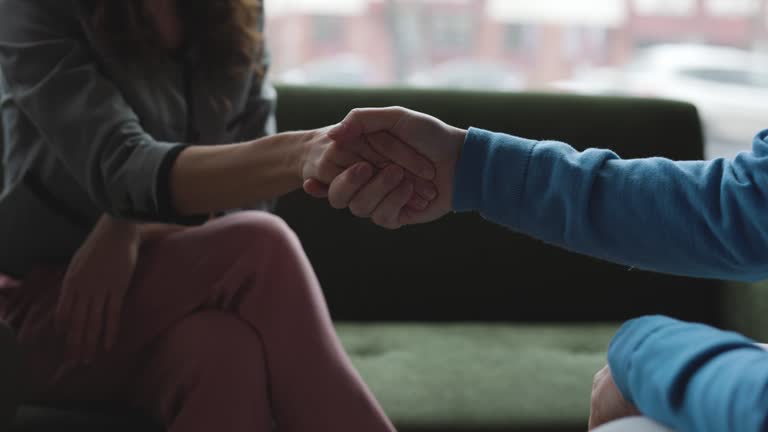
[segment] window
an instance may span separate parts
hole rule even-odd
[[[748,149],[753,133],[768,126],[768,68],[746,67],[754,56],[768,56],[768,0],[264,0],[267,11],[267,35],[274,59],[270,77],[277,82],[356,86],[400,86],[492,89],[498,91],[528,90],[653,96],[686,100],[697,104],[714,147],[735,150]],[[749,103],[749,109],[742,112],[735,108]]]
[[[709,13],[714,16],[729,17],[748,17],[758,13],[760,4],[758,0],[706,0],[706,7]]]
[[[696,12],[697,0],[633,0],[633,5],[635,10],[639,15],[646,16],[690,16]],[[729,2],[738,0],[724,0]]]
[[[317,15],[312,18],[312,30],[313,42],[321,44],[337,44],[343,41],[344,33],[344,23],[343,18],[330,15]]]
[[[749,87],[768,87],[768,73],[754,70],[736,69],[698,68],[680,70],[680,74],[684,76],[696,79],[715,83]]]
[[[442,51],[453,51],[462,52],[471,49],[474,35],[472,18],[456,13],[437,13],[431,17],[432,41],[434,49]]]
[[[534,43],[535,31],[527,25],[514,23],[504,25],[503,42],[505,51],[512,53],[517,53],[525,51],[531,48]]]

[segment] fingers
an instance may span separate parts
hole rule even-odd
[[[382,227],[389,229],[396,229],[401,227],[400,216],[401,209],[408,203],[414,191],[414,186],[409,180],[403,182],[394,190],[380,203],[371,216],[373,222]]]
[[[82,355],[81,359],[84,364],[90,364],[97,352],[99,344],[99,338],[101,334],[106,313],[107,299],[102,295],[97,298],[92,298],[89,303],[88,316],[85,322],[83,344],[81,349]]]
[[[361,159],[369,162],[375,167],[382,168],[391,163],[391,161],[374,150],[370,144],[368,136],[364,135],[352,139],[348,139],[341,141],[335,141],[334,145],[338,152],[344,152],[356,159],[353,163],[347,164],[346,167],[350,166]]]
[[[420,197],[424,200],[429,202],[437,198],[438,194],[438,191],[435,185],[430,181],[425,180],[410,173],[406,171],[406,179],[413,183],[414,187],[414,192]]]
[[[360,189],[370,182],[374,174],[374,169],[369,163],[359,163],[343,173],[331,182],[328,194],[329,202],[331,206],[337,209],[347,208]]]
[[[345,169],[350,167],[355,164],[362,161],[367,161],[376,166],[388,162],[386,158],[376,153],[367,142],[360,144],[342,144],[335,142],[330,146],[325,155],[326,159],[338,166]],[[351,148],[348,151],[347,147]]]
[[[390,165],[384,169],[377,175],[366,185],[362,187],[359,191],[352,199],[349,205],[350,210],[355,216],[362,217],[370,217],[374,211],[379,205],[393,190],[399,186],[404,177],[404,169],[396,165]]]
[[[406,206],[417,212],[425,210],[433,199],[437,197],[437,190],[432,183],[406,172],[396,165],[391,165],[377,173],[369,164],[360,163],[347,170],[334,180],[329,187],[316,180],[309,180],[303,185],[306,192],[317,198],[323,198],[328,197],[331,206],[337,209],[349,208],[355,216],[368,217],[386,200],[388,196],[403,180],[403,173],[411,191],[410,195],[400,207]]]
[[[105,324],[104,347],[106,351],[110,351],[114,346],[117,338],[121,316],[122,310],[122,299],[116,295],[112,295],[106,303],[105,308]]]
[[[303,187],[304,191],[311,196],[315,198],[327,198],[329,193],[329,186],[324,184],[319,181],[315,179],[309,179],[304,182]]]
[[[410,225],[414,225],[422,222],[419,217],[419,213],[426,209],[414,209],[409,205],[403,208],[402,208],[398,217],[398,223],[402,226]]]
[[[54,315],[55,328],[59,334],[64,334],[69,328],[68,324],[71,317],[72,311],[74,304],[74,297],[68,287],[68,283],[65,279]]]
[[[67,323],[66,344],[70,360],[75,364],[80,364],[83,357],[83,348],[85,337],[85,331],[87,319],[89,311],[89,306],[87,298],[76,298],[74,302],[70,317]]]
[[[373,150],[385,158],[403,167],[412,173],[425,179],[430,180],[434,179],[436,173],[434,165],[411,146],[398,139],[389,133],[385,132],[374,133],[368,136],[368,141]]]
[[[338,177],[344,170],[344,168],[340,167],[334,163],[328,162],[324,162],[319,165],[317,171],[317,180],[327,184],[331,183],[334,179]]]

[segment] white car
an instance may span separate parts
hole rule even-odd
[[[416,87],[431,88],[465,89],[503,91],[519,91],[525,88],[525,79],[521,74],[506,64],[470,59],[455,59],[440,64],[430,69],[414,73],[406,79],[407,85]]]
[[[671,44],[651,47],[641,51],[628,66],[614,70],[601,70],[567,81],[554,84],[557,88],[582,92],[639,95],[689,101],[697,106],[705,126],[705,132],[710,145],[709,156],[731,156],[739,151],[749,150],[754,134],[768,127],[768,56],[734,48],[687,44]]]

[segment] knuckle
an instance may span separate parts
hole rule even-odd
[[[375,224],[380,226],[386,229],[392,230],[397,228],[396,225],[392,219],[386,215],[382,213],[377,213],[373,215],[372,220]]]
[[[346,206],[344,202],[333,194],[332,193],[329,197],[329,202],[331,206],[335,209],[339,210],[345,208]]]
[[[352,202],[349,207],[352,214],[358,217],[365,218],[370,217],[370,211],[366,205],[362,203],[356,202]]]

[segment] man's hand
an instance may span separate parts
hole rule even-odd
[[[398,107],[353,110],[338,126],[328,132],[328,136],[345,148],[351,149],[359,147],[364,143],[386,160],[377,164],[379,168],[386,166],[377,173],[365,164],[357,164],[346,170],[332,180],[329,186],[324,185],[322,179],[314,178],[305,182],[304,189],[315,197],[328,197],[332,205],[337,208],[349,207],[356,216],[371,217],[374,222],[384,227],[394,229],[403,225],[430,222],[443,216],[451,210],[455,169],[466,135],[466,131],[450,126],[435,118],[424,114]],[[397,167],[386,167],[387,162],[407,168],[414,152],[431,161],[435,169],[434,184],[437,188],[435,195],[416,189],[425,201],[401,205],[404,196],[408,193],[409,179],[400,181]],[[429,173],[417,170],[413,174],[424,176]]]
[[[592,388],[590,416],[589,421],[589,430],[592,430],[606,423],[626,417],[641,415],[639,411],[629,402],[622,395],[615,383],[610,369],[607,365],[595,375]]]
[[[317,191],[312,195],[326,197],[328,193],[328,186],[340,175],[350,168],[355,178],[362,178],[365,183],[370,182],[373,193],[383,190],[389,193],[394,188],[399,186],[400,195],[405,199],[405,204],[399,203],[400,209],[404,206],[416,210],[422,210],[428,207],[430,201],[437,197],[437,191],[432,181],[435,177],[435,168],[429,159],[419,153],[409,146],[397,140],[387,144],[388,155],[383,155],[376,150],[370,137],[364,134],[344,136],[342,140],[332,137],[333,128],[325,128],[301,133],[305,149],[301,164],[301,178],[306,182],[311,179],[309,189]],[[370,217],[375,209],[357,203],[353,208],[358,216]],[[349,203],[345,202],[334,207],[346,208]],[[381,170],[383,174],[374,178],[376,170]],[[332,202],[339,202],[335,193]],[[396,157],[394,165],[392,156]]]

